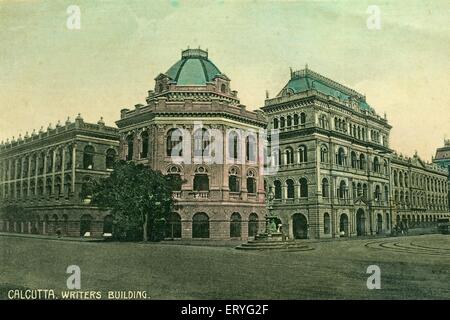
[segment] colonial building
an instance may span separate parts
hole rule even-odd
[[[29,215],[4,218],[5,211],[1,213],[0,230],[4,232],[33,233],[55,235],[58,230],[62,235],[71,236],[80,236],[90,231],[92,237],[100,237],[105,232],[111,232],[112,223],[111,218],[107,213],[89,205],[91,180],[107,175],[113,164],[117,155],[118,145],[118,134],[116,128],[106,126],[102,119],[96,124],[85,123],[79,114],[74,122],[67,121],[63,126],[59,122],[54,129],[50,125],[47,130],[41,130],[17,139],[0,144],[0,204],[3,209],[8,206],[19,205],[29,210]]]
[[[450,187],[450,140],[445,140],[444,145],[445,146],[437,149],[435,157],[433,159],[433,163],[435,163],[443,168],[448,170],[449,175],[449,179],[448,182]],[[448,197],[448,201],[450,204],[450,189],[449,192]],[[449,212],[450,210],[450,205],[449,207]]]
[[[273,210],[280,217],[284,229],[291,238],[325,238],[344,236],[367,235],[389,233],[393,226],[403,220],[413,223],[434,221],[445,213],[447,202],[446,172],[436,167],[424,163],[416,156],[411,159],[395,156],[389,146],[389,135],[391,127],[385,117],[380,117],[367,102],[365,96],[309,69],[291,72],[291,78],[275,98],[267,99],[262,110],[268,115],[268,129],[279,130],[279,146],[272,146],[273,160],[280,166],[277,174],[266,177],[269,188],[273,194]]]
[[[117,121],[121,139],[120,155],[122,159],[136,161],[169,175],[178,175],[185,181],[180,190],[174,190],[174,195],[181,209],[171,214],[168,225],[167,238],[180,238],[245,239],[254,235],[264,227],[265,206],[260,141],[260,129],[265,127],[265,119],[261,114],[247,110],[245,106],[240,104],[237,93],[230,88],[230,79],[224,74],[209,60],[207,52],[199,49],[189,49],[182,52],[182,58],[166,71],[156,77],[154,90],[149,91],[145,106],[138,104],[133,110],[125,109],[121,111],[121,119]]]
[[[405,228],[434,226],[437,219],[448,215],[448,170],[424,162],[416,155],[410,158],[395,154],[389,145],[390,124],[369,105],[364,95],[308,69],[292,72],[289,80],[276,97],[266,99],[264,107],[255,112],[247,110],[230,87],[230,79],[208,58],[208,52],[198,49],[183,50],[180,61],[155,78],[154,90],[149,90],[145,104],[136,104],[132,109],[122,109],[116,128],[108,127],[101,121],[94,125],[85,123],[80,117],[71,122],[0,145],[0,198],[3,205],[22,204],[31,211],[32,215],[0,220],[0,231],[52,234],[59,230],[62,234],[76,236],[90,232],[93,237],[111,232],[112,224],[109,214],[90,205],[90,181],[108,174],[116,157],[140,163],[169,175],[178,175],[185,182],[173,193],[178,207],[168,218],[166,238],[248,239],[265,230],[266,198],[270,205],[268,209],[278,216],[284,233],[290,238],[329,238],[390,233],[394,226]],[[437,152],[435,163],[448,165],[449,143]],[[266,128],[270,130],[270,148],[266,150]]]

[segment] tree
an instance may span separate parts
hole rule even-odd
[[[172,193],[173,185],[181,182],[174,181],[173,177],[164,176],[161,172],[153,170],[140,164],[136,164],[132,162],[118,161],[113,165],[113,171],[110,176],[94,183],[93,192],[92,203],[104,209],[109,209],[113,217],[114,229],[115,236],[119,238],[134,239],[138,238],[138,234],[142,234],[142,240],[147,242],[149,231],[152,240],[156,240],[167,215],[173,210],[175,205]]]

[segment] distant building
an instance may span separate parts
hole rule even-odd
[[[433,158],[433,162],[442,167],[448,170],[449,176],[449,186],[450,184],[450,138],[449,140],[445,140],[444,145],[445,146],[437,149],[435,157]],[[448,197],[448,201],[450,204],[450,189],[449,192]],[[450,210],[450,205],[449,207],[449,212]]]
[[[267,99],[262,109],[268,117],[268,129],[280,130],[279,147],[272,148],[273,160],[279,164],[281,170],[275,175],[266,177],[268,187],[274,193],[273,210],[280,217],[284,229],[291,238],[325,238],[389,233],[394,226],[408,227],[432,225],[438,217],[445,215],[448,203],[447,194],[447,173],[436,166],[424,163],[416,156],[408,158],[394,154],[389,145],[390,126],[385,117],[380,117],[366,101],[365,96],[309,69],[291,72],[291,78],[275,98]]]
[[[55,235],[58,231],[64,236],[80,236],[90,231],[92,237],[100,237],[105,232],[111,232],[112,224],[111,218],[107,213],[90,205],[90,189],[92,180],[108,175],[117,156],[118,144],[118,134],[116,128],[106,126],[102,120],[95,124],[85,123],[79,115],[74,122],[67,121],[64,126],[59,124],[54,128],[49,127],[46,131],[42,130],[0,145],[0,205],[5,206],[19,205],[31,211],[32,215],[26,218],[12,218],[7,220],[0,218],[0,230],[5,232],[34,233]]]

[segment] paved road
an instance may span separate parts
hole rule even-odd
[[[309,251],[243,252],[230,247],[211,247],[155,244],[70,242],[0,236],[1,263],[0,268],[0,297],[4,299],[8,290],[12,288],[21,288],[66,290],[66,268],[70,265],[80,265],[82,290],[145,290],[151,298],[158,299],[371,299],[450,299],[450,236],[440,235],[424,235],[407,237],[367,239],[347,241],[323,242],[307,242],[314,250]],[[366,285],[367,277],[366,271],[369,265],[378,265],[381,271],[381,290],[368,290]]]

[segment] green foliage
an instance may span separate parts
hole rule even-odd
[[[131,162],[119,161],[114,164],[113,171],[110,176],[94,183],[93,192],[92,203],[104,209],[109,209],[113,217],[114,231],[114,236],[119,239],[124,240],[146,240],[147,232],[150,236],[150,240],[158,240],[163,232],[164,223],[166,216],[174,209],[174,201],[172,195],[172,188],[180,182],[167,177],[160,173],[142,165]]]

